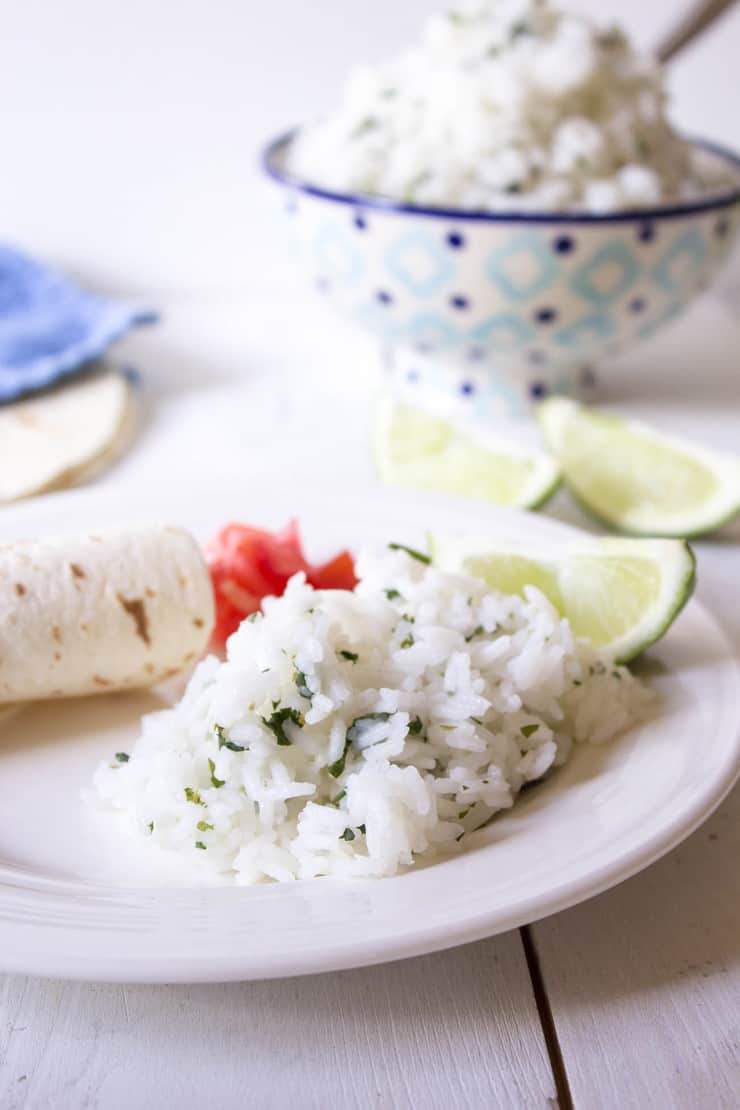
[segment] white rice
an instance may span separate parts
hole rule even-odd
[[[619,30],[599,28],[581,15],[565,13],[546,0],[477,0],[429,19],[419,45],[387,64],[359,67],[352,73],[341,106],[329,117],[305,128],[292,147],[289,167],[301,177],[336,190],[385,195],[414,205],[455,207],[464,210],[585,210],[597,213],[648,206],[668,200],[693,198],[732,183],[735,176],[716,158],[693,149],[674,133],[667,119],[662,74],[655,60],[637,53]]]
[[[264,615],[244,622],[228,644],[227,662],[211,656],[199,665],[180,704],[144,718],[141,736],[126,762],[102,763],[94,777],[92,796],[100,809],[118,814],[127,837],[178,855],[201,880],[241,884],[322,876],[389,876],[418,859],[457,849],[464,836],[513,804],[520,790],[566,760],[574,741],[606,742],[635,722],[642,713],[648,693],[624,667],[616,667],[575,637],[542,593],[528,586],[525,599],[490,592],[481,580],[442,572],[400,551],[360,559],[357,591],[313,591],[300,573],[291,580],[283,597],[264,600]]]

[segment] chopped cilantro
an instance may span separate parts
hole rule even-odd
[[[401,598],[401,594],[396,588],[385,589],[386,598],[390,601],[396,600]]]
[[[343,649],[339,650],[337,654],[342,658],[353,663],[357,662],[359,658],[359,654]]]
[[[184,788],[186,800],[197,805],[205,806],[200,794],[200,792],[188,786]]]
[[[354,719],[347,730],[344,748],[341,756],[327,768],[329,773],[334,779],[340,777],[345,768],[347,754],[352,743],[361,739],[369,723],[377,721],[386,721],[390,718],[391,714],[387,712],[376,712],[361,716]]]
[[[411,557],[426,565],[431,565],[431,557],[403,544],[395,543],[389,543],[388,546],[390,550],[397,551],[403,551]]]
[[[123,752],[116,752],[115,757],[118,763],[127,763],[130,757],[127,753]]]
[[[214,726],[214,730],[217,736],[219,750],[225,748],[234,752],[242,752],[246,750],[246,748],[235,743],[228,739],[225,729],[221,726],[217,724]]]
[[[195,848],[201,850],[207,850],[205,844],[201,841],[196,841],[195,844]]]
[[[352,138],[359,137],[368,132],[374,129],[378,126],[378,122],[377,118],[371,116],[367,116],[355,127],[350,136]]]
[[[153,833],[154,829],[154,822],[150,822],[147,827],[150,833]]]
[[[419,735],[423,729],[423,723],[420,718],[421,717],[416,716],[409,722],[408,729],[408,735]]]
[[[331,798],[330,804],[334,806],[338,806],[339,802],[346,796],[346,790],[343,790],[338,794],[332,799]]]
[[[355,837],[355,833],[351,828],[347,827],[340,836],[339,839],[342,839],[348,842],[354,841]]]
[[[346,757],[351,744],[349,737],[349,732],[347,736],[342,754],[335,762],[328,766],[328,773],[335,779],[341,776],[345,769]]]
[[[366,834],[366,827],[364,823],[358,826],[358,831],[364,835]]]
[[[305,723],[303,715],[293,707],[285,707],[277,709],[279,702],[273,702],[274,713],[268,718],[262,718],[263,724],[276,736],[278,746],[290,746],[292,742],[286,733],[284,728],[285,722],[290,721],[301,728]]]
[[[250,623],[254,623],[260,618],[261,614],[259,610],[253,612],[246,617],[246,621]]]
[[[455,731],[455,726],[447,725],[439,725],[440,729],[444,731]]]
[[[197,823],[197,829],[203,832],[214,829],[214,825],[210,824],[203,820],[202,820]]]
[[[307,684],[306,674],[296,668],[294,672],[294,682],[299,695],[310,701],[313,697],[313,693]]]
[[[465,642],[468,643],[472,641],[476,637],[483,634],[485,630],[482,625],[478,625],[470,634],[465,637]]]
[[[521,734],[527,739],[537,732],[539,728],[539,724],[529,724],[531,725],[522,726],[520,729]]]
[[[483,722],[482,719],[475,717],[471,716],[469,719],[474,723],[482,726]]]
[[[410,648],[415,642],[413,635],[410,633],[400,642],[400,648],[405,649]]]
[[[214,787],[219,788],[225,784],[225,780],[218,779],[215,775],[215,765],[214,761],[209,758],[208,763],[210,773],[211,783]]]
[[[391,714],[387,712],[375,712],[355,718],[348,729],[346,734],[347,738],[351,743],[360,740],[367,727],[365,723],[380,721],[385,722],[389,720]]]
[[[513,41],[521,37],[531,35],[534,33],[531,26],[526,21],[522,20],[515,23],[511,26],[510,33],[510,40]]]

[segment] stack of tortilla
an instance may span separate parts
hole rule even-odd
[[[133,424],[132,389],[123,375],[111,369],[90,373],[40,394],[0,407],[0,503],[74,485],[85,480],[120,453],[130,437]]]

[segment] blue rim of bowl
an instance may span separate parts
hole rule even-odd
[[[456,222],[468,221],[496,223],[607,224],[633,221],[647,223],[659,219],[680,217],[720,210],[740,202],[740,175],[737,187],[700,200],[679,204],[624,210],[612,213],[566,212],[480,212],[412,205],[378,195],[345,193],[323,188],[301,179],[280,166],[279,159],[299,132],[299,128],[294,128],[271,141],[263,150],[261,160],[262,168],[270,178],[299,193],[361,209],[373,209],[384,212],[434,217]],[[723,160],[740,174],[740,155],[714,142],[686,137],[688,143]]]

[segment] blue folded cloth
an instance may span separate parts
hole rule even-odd
[[[154,322],[158,317],[155,312],[130,307],[117,301],[82,290],[62,275],[46,267],[12,248],[0,245],[0,403],[11,401],[27,393],[46,387],[102,355],[109,345],[135,325]]]

